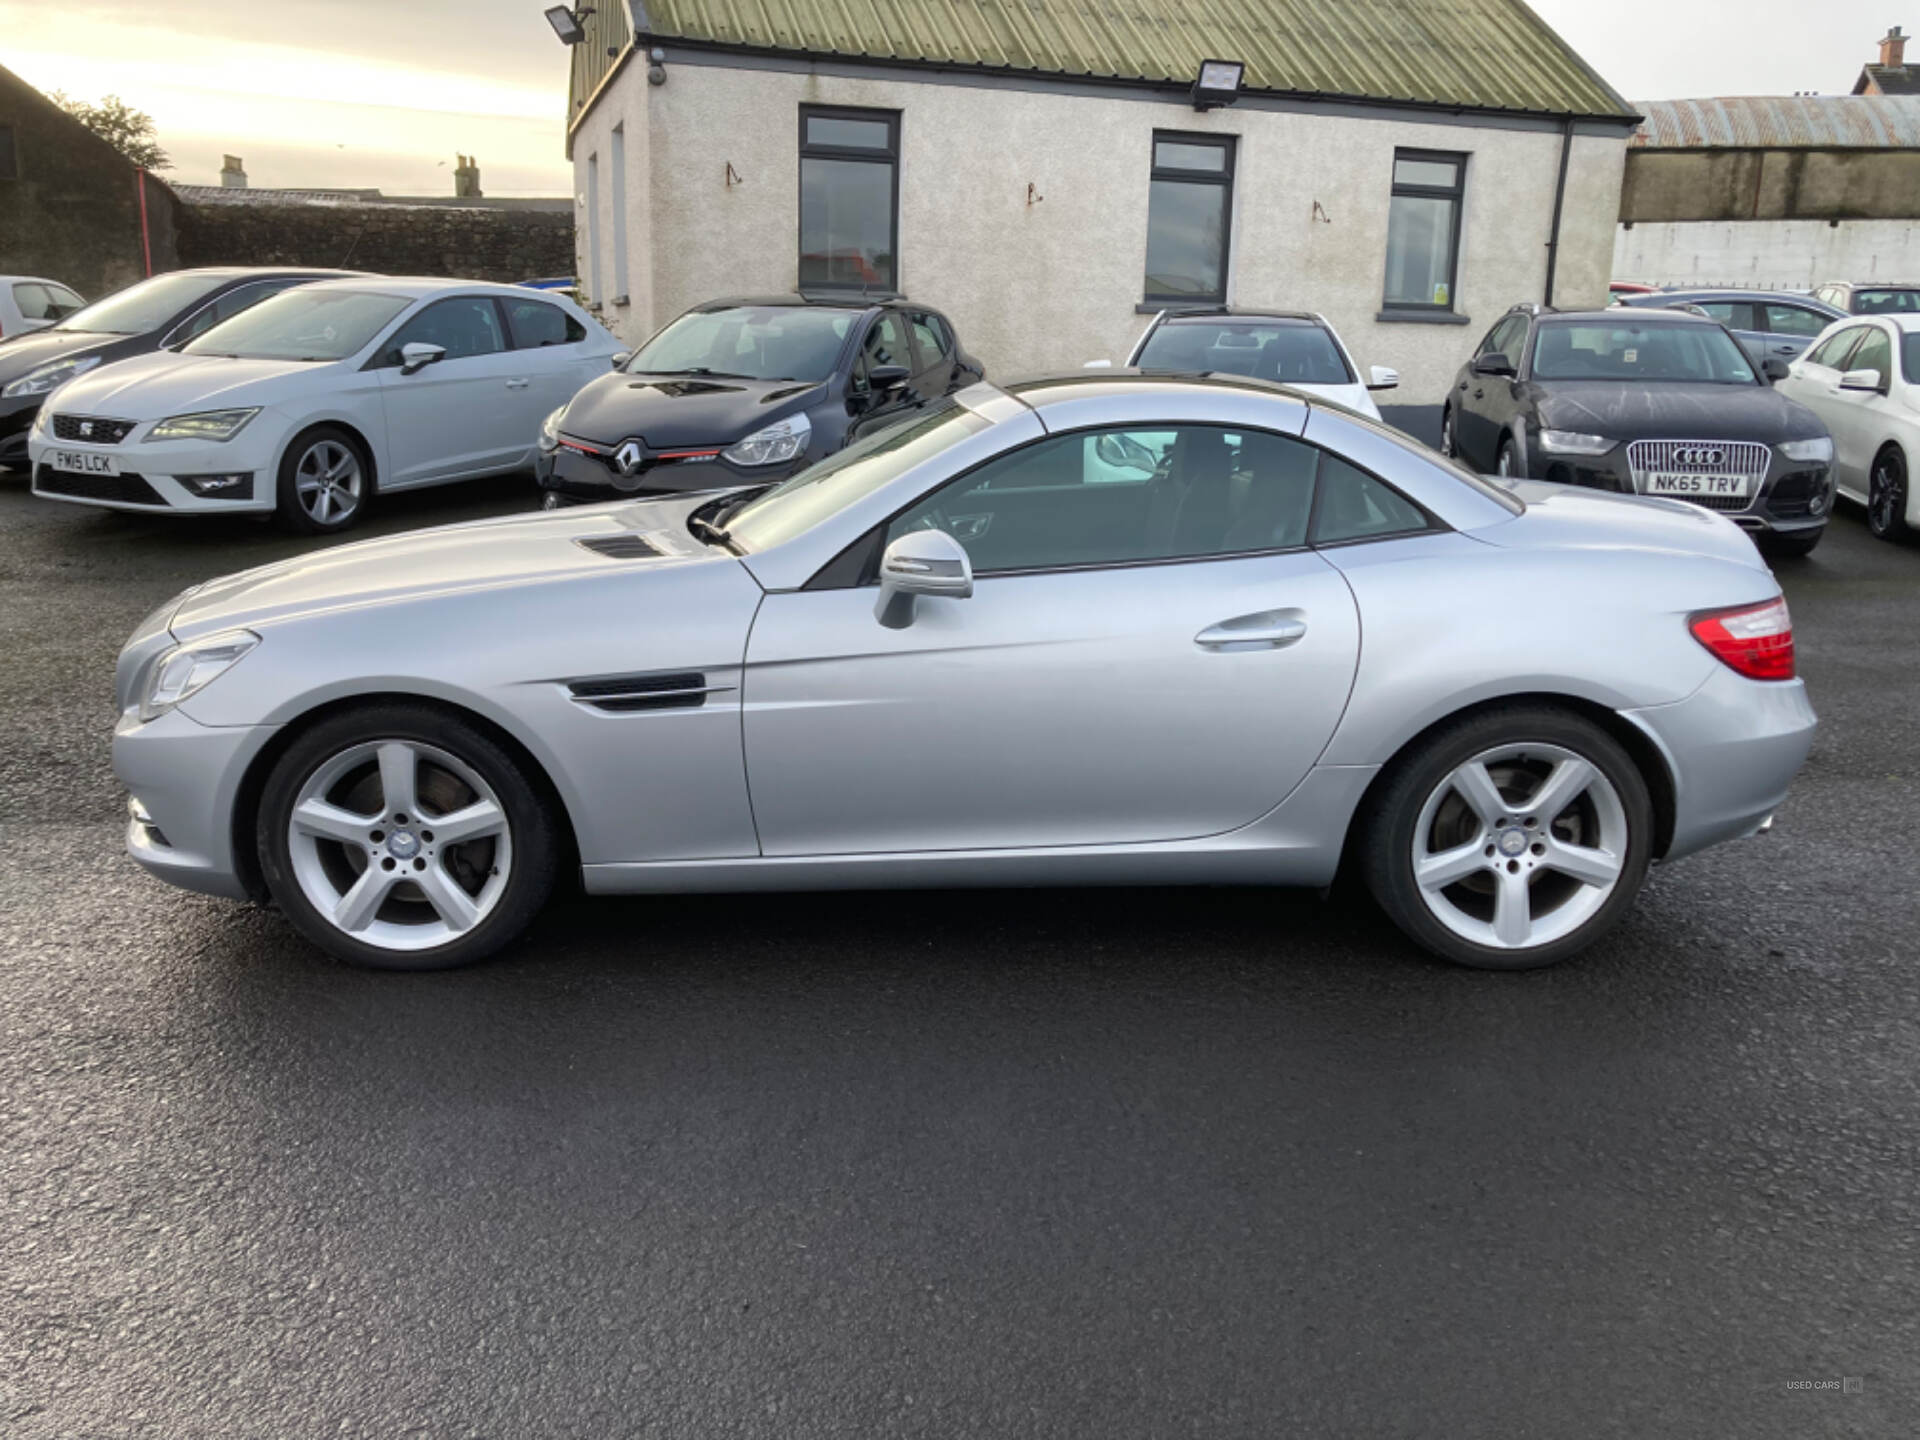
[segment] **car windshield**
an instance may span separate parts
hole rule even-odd
[[[1658,381],[1751,385],[1759,382],[1745,353],[1723,328],[1701,324],[1637,324],[1596,322],[1547,323],[1539,326],[1531,372],[1536,380]]]
[[[134,335],[154,331],[182,310],[202,300],[233,278],[229,275],[208,276],[202,274],[174,273],[152,277],[72,313],[52,328],[60,331]]]
[[[992,423],[948,397],[916,417],[883,428],[793,476],[727,517],[726,527],[731,538],[748,550],[765,549],[799,535],[881,487],[898,475],[987,428]]]
[[[1154,328],[1136,361],[1139,368],[1164,371],[1226,373],[1288,383],[1335,385],[1353,384],[1354,378],[1332,336],[1319,325],[1305,321],[1236,319],[1228,320],[1170,320]]]
[[[409,297],[358,291],[318,290],[302,287],[273,296],[219,324],[184,347],[184,353],[239,358],[319,362],[340,360],[357,352],[413,302]]]
[[[859,316],[856,310],[794,306],[741,306],[685,314],[645,343],[626,367],[630,373],[665,374],[703,374],[752,379],[818,382],[832,374],[846,337]]]
[[[1870,314],[1920,311],[1920,289],[1857,289],[1853,296],[1853,311],[1859,314]]]

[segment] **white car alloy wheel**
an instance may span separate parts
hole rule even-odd
[[[1563,746],[1513,743],[1480,752],[1448,773],[1429,793],[1414,829],[1412,870],[1426,909],[1447,929],[1476,945],[1520,951],[1546,945],[1574,933],[1603,907],[1621,879],[1630,831],[1620,795],[1595,764]]]
[[[448,945],[471,932],[493,913],[508,885],[514,861],[512,829],[505,804],[476,770],[445,750],[413,740],[393,738],[363,741],[340,751],[315,768],[300,787],[287,820],[287,851],[293,878],[316,913],[344,936],[385,952],[411,952]]]
[[[364,490],[364,471],[358,456],[342,440],[326,437],[308,443],[293,466],[295,499],[308,519],[316,528],[339,528],[349,523],[360,507]]]

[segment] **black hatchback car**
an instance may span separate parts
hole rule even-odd
[[[983,367],[961,348],[951,323],[940,313],[910,300],[789,296],[715,300],[686,312],[647,341],[619,371],[595,380],[549,416],[540,439],[537,473],[548,506],[778,481],[869,431],[984,377]]]
[[[223,267],[168,272],[146,279],[70,314],[53,326],[0,342],[0,467],[27,468],[27,434],[48,393],[67,380],[106,363],[183,345],[219,322],[284,289],[313,280],[351,277],[357,272],[303,268]]]
[[[1787,374],[1785,363],[1770,358],[1760,370],[1723,326],[1706,317],[1676,310],[1563,312],[1522,305],[1498,321],[1460,372],[1444,406],[1442,449],[1480,471],[1684,500],[1726,514],[1774,555],[1805,554],[1818,544],[1833,500],[1833,440],[1816,414],[1772,389],[1771,381]]]

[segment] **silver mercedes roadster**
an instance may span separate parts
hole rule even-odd
[[[1344,861],[1412,940],[1449,960],[1496,969],[1541,966],[1574,954],[1622,919],[1650,866],[1765,827],[1807,754],[1814,728],[1779,587],[1744,534],[1692,504],[1480,478],[1357,413],[1254,380],[1106,373],[966,389],[771,488],[679,496],[461,524],[324,550],[194,587],[143,622],[118,661],[115,767],[129,790],[131,856],[165,881],[232,899],[270,899],[313,942],[357,965],[421,969],[473,962],[520,935],[564,874],[596,893],[1069,884],[1328,885]]]

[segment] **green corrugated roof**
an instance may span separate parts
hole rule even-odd
[[[1597,116],[1633,116],[1633,108],[1594,72],[1521,0],[1074,0],[639,0],[640,22],[655,38],[729,49],[884,62],[927,63],[1003,72],[1168,84],[1188,84],[1206,57],[1244,61],[1248,91],[1406,102],[1469,109]],[[602,0],[574,68],[574,117],[612,64],[605,52],[626,45],[632,33],[621,0]]]

